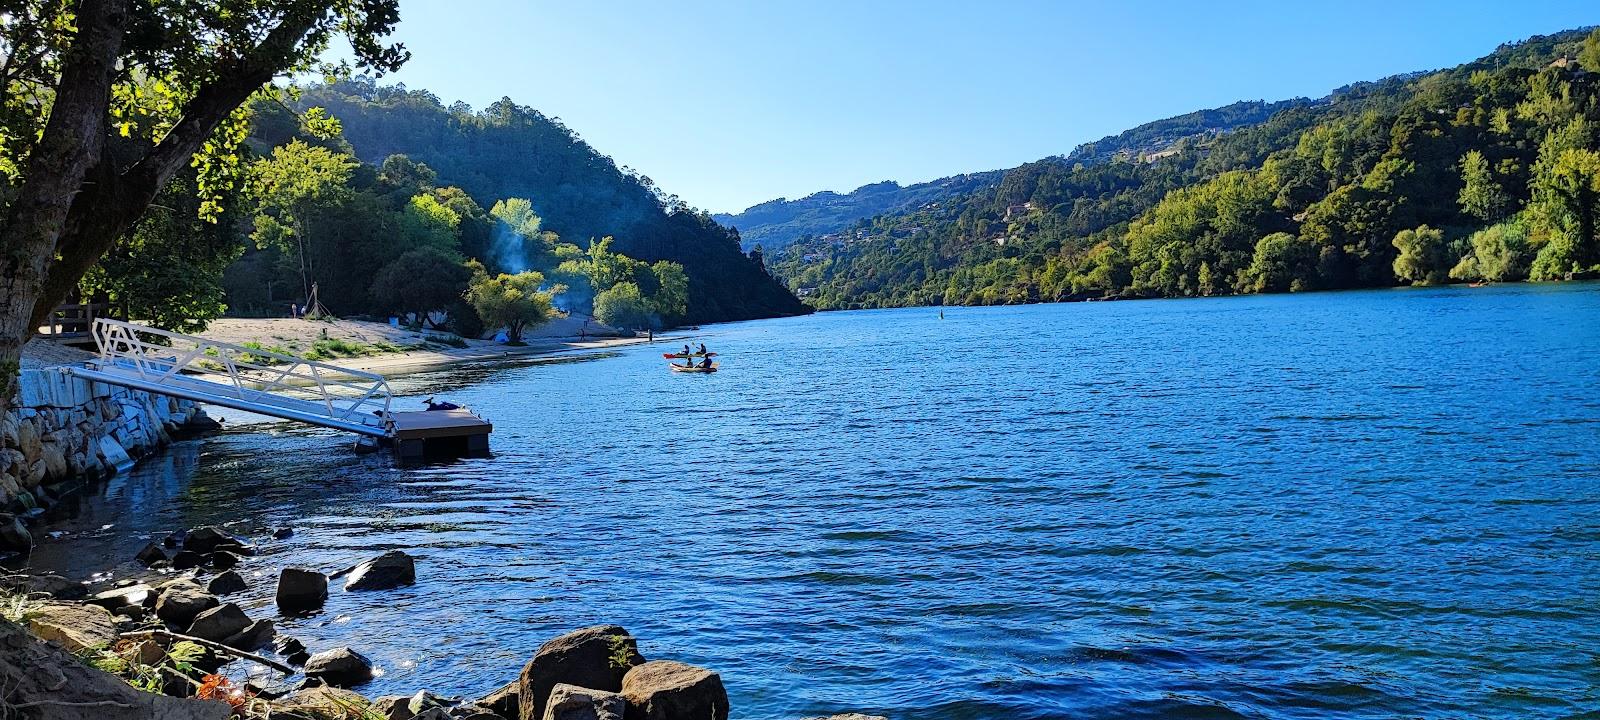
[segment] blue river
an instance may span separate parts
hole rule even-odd
[[[294,527],[288,541],[264,540],[245,605],[254,616],[273,616],[271,579],[284,563],[333,570],[393,547],[419,557],[419,583],[397,591],[334,594],[322,614],[279,622],[314,650],[347,644],[372,657],[385,674],[360,690],[371,696],[424,689],[472,697],[507,683],[544,639],[586,625],[617,622],[637,635],[643,655],[701,664],[721,672],[737,718],[790,719],[855,710],[902,720],[986,718],[1595,717],[1600,711],[1600,284],[1580,283],[984,308],[861,311],[707,327],[693,336],[723,353],[723,371],[707,377],[668,373],[659,343],[596,356],[444,370],[397,381],[404,408],[431,394],[469,405],[494,421],[493,457],[402,469],[385,455],[355,455],[346,436],[279,424],[248,425],[175,447],[87,498],[34,556],[35,566],[78,574],[127,563],[144,538],[211,521],[258,539],[271,527]]]

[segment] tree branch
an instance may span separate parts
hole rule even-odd
[[[187,641],[227,655],[261,664],[287,675],[292,675],[297,672],[294,668],[259,655],[230,647],[226,645],[201,638],[160,630],[147,630],[125,633],[119,636],[123,638],[144,637],[154,638],[159,637],[174,641]]]
[[[31,314],[36,326],[76,287],[79,280],[131,226],[172,176],[189,162],[225,119],[254,93],[291,65],[303,39],[329,11],[326,3],[302,2],[289,9],[280,23],[248,54],[238,59],[219,59],[213,80],[202,86],[185,105],[180,119],[152,150],[122,173],[115,173],[109,157],[102,159],[91,183],[73,201],[58,250],[60,258],[50,269]]]

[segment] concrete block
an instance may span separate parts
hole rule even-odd
[[[116,472],[124,472],[133,467],[134,461],[118,440],[110,436],[103,436],[99,442],[101,455],[104,459],[108,469],[114,468]]]

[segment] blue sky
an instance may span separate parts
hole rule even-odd
[[[401,39],[415,54],[404,70],[387,78],[480,108],[504,95],[561,119],[604,154],[640,171],[694,207],[733,212],[757,202],[891,179],[905,183],[1021,164],[1154,119],[1241,100],[1317,96],[1351,81],[1453,65],[1485,54],[1504,41],[1600,22],[1600,7],[1590,1],[1321,2],[1123,2],[826,0],[722,2],[558,2],[518,0],[402,0]]]

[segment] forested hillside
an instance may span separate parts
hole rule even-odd
[[[1191,133],[1161,153],[1110,153],[1080,149],[1076,160],[1055,157],[1007,171],[997,184],[912,212],[861,220],[835,236],[797,241],[773,267],[816,308],[950,304],[994,304],[1111,297],[1183,296],[1470,281],[1552,280],[1594,276],[1600,267],[1600,34],[1585,29],[1505,45],[1483,59],[1444,71],[1412,74],[1341,88],[1322,101],[1259,106],[1271,113],[1263,123],[1240,122],[1232,132]]]
[[[797,200],[778,199],[755,205],[737,214],[717,214],[712,217],[724,226],[739,230],[746,250],[760,246],[767,254],[782,250],[798,239],[837,233],[860,220],[880,215],[912,212],[992,186],[1003,177],[1004,171],[991,171],[954,176],[907,186],[888,181],[863,186],[845,195],[825,190]],[[1136,159],[1174,150],[1180,143],[1200,140],[1247,125],[1261,123],[1280,110],[1311,103],[1303,98],[1273,103],[1247,101],[1148,123],[1122,133],[1078,146],[1064,159],[1067,164],[1095,165],[1121,157]]]
[[[504,99],[478,112],[459,103],[447,108],[433,94],[359,80],[306,88],[298,101],[297,108],[323,107],[343,124],[343,135],[358,158],[375,166],[395,154],[429,166],[441,184],[459,187],[485,207],[504,197],[528,199],[543,228],[581,247],[607,236],[614,237],[613,250],[645,262],[667,261],[681,264],[689,277],[689,303],[684,322],[709,322],[795,314],[807,310],[765,272],[759,257],[749,258],[740,249],[738,236],[656,188],[648,178],[626,171],[585,143],[571,130],[531,108]]]
[[[777,316],[810,311],[767,273],[759,255],[745,256],[734,233],[657,191],[648,179],[625,172],[562,126],[530,109],[504,100],[479,113],[461,106],[445,109],[432,95],[356,81],[257,96],[237,126],[243,141],[228,161],[235,180],[209,195],[196,191],[207,180],[192,169],[180,174],[161,194],[151,211],[83,278],[81,291],[108,300],[135,319],[170,329],[195,331],[220,314],[283,316],[295,305],[338,316],[399,315],[471,335],[500,326],[516,330],[549,317],[553,308],[589,313],[609,325],[637,328]]]

